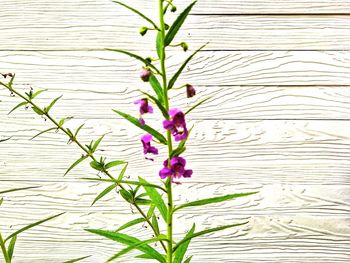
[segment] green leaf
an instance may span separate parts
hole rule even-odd
[[[103,135],[97,140],[96,141],[93,145],[91,151],[93,153],[94,153],[101,142],[105,135],[106,134]]]
[[[245,193],[241,193],[233,194],[222,196],[212,198],[204,199],[187,203],[181,205],[174,208],[173,212],[174,212],[180,209],[188,207],[199,206],[216,203],[222,202],[234,199],[241,197],[247,196],[258,193],[256,192],[249,192]]]
[[[36,91],[33,95],[32,93],[31,99],[33,99],[40,94],[45,91],[47,91],[47,89],[43,89],[43,90]]]
[[[163,90],[160,83],[159,82],[156,76],[152,75],[149,78],[149,82],[151,85],[151,86],[156,94],[160,103],[162,104],[164,102],[163,91]]]
[[[162,134],[155,130],[151,127],[147,125],[141,125],[138,119],[130,115],[117,110],[112,110],[127,120],[132,123],[136,126],[147,132],[152,135],[160,141],[160,143],[164,144],[165,145],[167,144],[167,140],[166,139]]]
[[[190,239],[180,245],[174,255],[175,256],[174,259],[173,263],[181,263],[188,248],[190,241]],[[195,225],[194,223],[190,231],[186,234],[185,238],[189,237],[193,235],[195,230]]]
[[[161,112],[162,112],[163,116],[167,119],[169,118],[169,115],[167,111],[163,105],[158,99],[151,95],[145,92],[144,92],[140,91],[147,96],[156,103],[156,104]]]
[[[130,246],[141,242],[140,240],[134,237],[124,234],[110,231],[93,229],[86,229],[88,232],[103,236],[110,239],[123,244]],[[146,244],[145,244],[138,247],[136,248],[139,250],[157,260],[160,262],[165,263],[165,259],[164,258],[160,253],[150,246]]]
[[[5,242],[2,237],[1,232],[0,234],[0,246],[6,263],[7,262],[11,262],[11,260],[9,258],[8,254],[6,250]]]
[[[170,45],[172,41],[183,24],[185,20],[192,8],[196,3],[198,1],[194,1],[185,9],[183,11],[177,18],[170,28],[167,34],[166,34],[164,42],[165,46],[166,46]]]
[[[64,175],[64,176],[68,174],[71,170],[83,161],[89,157],[88,155],[83,155],[83,156],[74,162],[67,170]]]
[[[45,112],[48,113],[55,104],[63,95],[60,96],[56,98],[50,103],[48,107],[45,108]]]
[[[124,200],[131,204],[135,202],[134,201],[133,195],[129,192],[123,189],[120,190],[120,194],[124,199]]]
[[[83,124],[78,127],[74,135],[74,138],[76,138],[79,132],[83,127],[85,124],[84,122]]]
[[[160,60],[161,58],[162,60],[163,55],[162,42],[162,36],[161,32],[159,32],[157,33],[156,42],[156,46],[157,54]]]
[[[30,140],[32,140],[41,135],[45,133],[50,131],[58,129],[55,127],[51,127],[53,128],[50,128],[46,130],[40,132],[31,138]]]
[[[16,105],[8,114],[10,114],[17,109],[22,106],[24,106],[28,104],[29,103],[25,101],[23,102],[22,102]]]
[[[182,154],[186,149],[186,147],[177,147],[176,149],[171,152],[171,157],[178,156]]]
[[[153,213],[152,220],[152,224],[157,234],[161,233],[160,232],[157,218]]]
[[[80,261],[87,258],[91,257],[91,255],[83,257],[82,257],[71,260],[69,260],[62,263],[72,263]]]
[[[159,211],[163,218],[166,223],[167,221],[167,208],[162,197],[155,188],[149,186],[145,186],[145,184],[143,187],[152,201]],[[148,184],[148,182],[144,179],[140,177],[139,176],[139,180],[141,183]]]
[[[176,81],[182,72],[183,70],[193,57],[201,50],[207,45],[205,44],[194,52],[191,56],[189,56],[186,60],[174,75],[170,80],[168,84],[168,89],[171,89],[174,85]]]
[[[103,166],[100,162],[94,160],[90,162],[90,166],[94,169],[98,171],[104,171],[104,167]]]
[[[156,30],[158,27],[152,20],[145,15],[143,14],[139,11],[121,2],[113,0],[113,2],[123,6],[128,9],[137,14],[144,19],[153,25]]]
[[[155,205],[153,204],[151,204],[149,209],[147,213],[147,218],[149,219],[153,216],[155,208]]]
[[[114,189],[115,189],[117,185],[115,184],[113,184],[109,186],[102,191],[94,200],[91,205],[92,206],[99,200],[110,192]]]
[[[59,122],[59,126],[62,127],[66,120],[72,119],[74,117],[64,117],[66,118],[62,118]]]
[[[123,164],[125,164],[125,161],[117,160],[110,162],[105,165],[105,169],[109,169],[116,166]]]
[[[138,60],[142,62],[147,66],[151,67],[153,69],[159,74],[161,74],[161,73],[158,69],[158,68],[154,66],[154,65],[144,58],[140,56],[130,52],[124,50],[118,49],[105,49],[107,50],[116,52],[125,54]]]
[[[193,106],[188,110],[185,112],[185,116],[186,115],[199,106],[207,101],[213,97],[209,97],[201,101]]]
[[[111,262],[111,261],[116,259],[125,254],[135,249],[138,249],[138,247],[152,243],[158,242],[159,241],[168,240],[167,238],[161,237],[157,237],[155,238],[150,239],[143,241],[141,241],[130,246],[122,250],[107,260],[107,262]],[[154,259],[156,259],[155,257]]]
[[[45,112],[38,108],[39,107],[33,106],[32,108],[34,112],[41,116],[41,114],[42,116]]]
[[[0,194],[2,194],[18,191],[37,188],[41,187],[39,186],[31,186],[33,187],[30,187],[16,188],[2,191],[0,191]]]
[[[126,223],[117,229],[116,232],[118,232],[125,229],[135,225],[141,223],[145,222],[145,219],[143,218],[139,218],[135,219]]]
[[[141,198],[136,198],[135,200],[135,204],[140,205],[150,205],[152,202],[150,200]]]
[[[243,222],[245,223],[234,224],[222,226],[214,228],[204,230],[193,234],[194,235],[187,236],[179,242],[174,246],[173,251],[174,252],[184,243],[196,237],[204,235],[210,233],[222,230],[229,228],[240,226],[247,224],[249,222]]]
[[[14,235],[10,241],[10,243],[7,250],[8,251],[8,255],[10,259],[12,259],[14,251],[15,244],[17,239],[17,238],[16,234],[15,237]]]
[[[122,180],[127,168],[128,164],[127,162],[124,167],[121,171],[119,175],[118,180]]]
[[[28,225],[16,231],[10,235],[5,239],[5,242],[15,236],[27,230],[43,223],[50,220],[55,218],[65,213],[61,213],[50,217],[36,222]]]
[[[187,258],[184,262],[185,263],[190,263],[191,260],[193,256],[191,256]]]

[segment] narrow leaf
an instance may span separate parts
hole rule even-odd
[[[16,231],[10,235],[5,239],[5,242],[15,236],[23,232],[24,231],[25,231],[38,225],[55,218],[65,213],[61,213],[50,217],[36,222],[28,225]]]
[[[187,258],[184,262],[185,263],[190,263],[191,260],[193,256],[191,256]]]
[[[60,96],[56,98],[50,103],[48,107],[45,108],[45,112],[48,113],[55,104],[63,95]]]
[[[164,144],[165,145],[167,144],[167,140],[166,139],[162,134],[155,130],[151,127],[147,125],[141,125],[138,119],[130,115],[117,110],[112,110],[127,120],[132,123],[136,126],[147,132],[152,135],[160,141],[160,143]]]
[[[30,140],[32,140],[41,135],[45,133],[50,131],[58,129],[55,127],[51,127],[53,128],[50,128],[46,130],[40,132],[31,138]]]
[[[167,221],[167,208],[162,197],[155,188],[148,186],[143,186],[148,195],[159,211],[163,218],[166,223]],[[140,177],[139,176],[139,180],[141,183],[148,184],[146,180]]]
[[[188,110],[185,112],[185,116],[186,115],[199,106],[207,101],[213,97],[209,97],[201,101],[193,106]]]
[[[161,74],[161,72],[159,71],[157,67],[156,67],[151,63],[149,61],[138,55],[124,50],[118,49],[107,49],[107,50],[116,52],[125,54],[138,60],[142,62],[147,66],[151,67],[153,69],[159,74]]]
[[[1,191],[0,190],[0,194],[4,194],[6,193],[18,191],[37,188],[41,187],[39,186],[31,186],[33,187],[29,187],[17,188],[12,189]]]
[[[140,205],[150,205],[152,202],[150,200],[141,198],[136,198],[135,200],[135,204]]]
[[[163,116],[167,119],[169,118],[169,115],[167,111],[163,105],[158,99],[151,95],[145,92],[144,92],[140,91],[147,96],[156,103],[156,104],[161,112],[162,112]]]
[[[157,234],[161,233],[160,232],[157,218],[153,213],[152,220],[152,224]]]
[[[162,42],[162,36],[161,32],[159,32],[157,33],[156,42],[156,46],[157,54],[160,60],[161,58],[162,60],[163,55]]]
[[[155,208],[155,205],[153,204],[151,204],[147,214],[147,218],[149,219],[153,216]]]
[[[179,242],[174,246],[173,251],[174,252],[184,243],[196,237],[204,235],[210,233],[223,230],[229,228],[240,226],[247,224],[249,222],[243,222],[245,223],[234,224],[222,226],[205,230],[192,234],[194,235],[187,236]]]
[[[113,184],[109,186],[102,191],[94,200],[91,205],[92,206],[99,200],[110,192],[114,189],[115,189],[117,185],[115,184]]]
[[[110,162],[105,165],[105,169],[109,169],[116,166],[123,164],[125,164],[125,161],[117,160]]]
[[[91,257],[91,255],[83,257],[82,257],[71,260],[69,260],[62,263],[72,263],[80,261],[85,259]]]
[[[164,43],[167,47],[172,41],[183,24],[185,20],[190,12],[192,8],[196,3],[198,1],[194,1],[185,9],[183,11],[177,18],[170,28],[167,34],[166,35]]]
[[[154,238],[139,242],[132,245],[122,250],[107,260],[107,262],[111,262],[111,261],[116,259],[125,254],[135,249],[137,249],[141,246],[160,241],[167,240],[166,238],[161,237],[158,237]]]
[[[1,232],[0,235],[0,246],[6,263],[7,262],[11,262],[11,260],[10,260],[6,249],[5,242],[2,237]]]
[[[17,238],[16,234],[14,237],[13,236],[9,244],[8,249],[7,248],[9,258],[12,259],[14,251],[15,244],[17,239]]]
[[[83,156],[74,162],[67,170],[64,175],[64,176],[68,174],[71,170],[83,161],[89,157],[88,155],[85,155]]]
[[[83,124],[78,127],[74,135],[75,139],[76,138],[79,132],[83,127],[85,124],[84,122]]]
[[[149,18],[145,15],[143,14],[139,11],[121,2],[113,0],[113,2],[123,6],[128,9],[137,14],[144,19],[153,25],[156,29],[158,28],[156,24]]]
[[[37,107],[33,106],[32,108],[34,112],[41,116],[41,114],[42,116],[45,112],[40,109]]]
[[[188,57],[182,65],[175,74],[170,80],[168,85],[168,89],[171,89],[174,85],[176,81],[182,72],[183,70],[193,57],[201,50],[206,46],[206,44],[204,45],[195,51],[192,55]]]
[[[32,93],[31,99],[33,99],[43,92],[46,91],[47,91],[47,89],[43,89],[43,90],[36,91],[33,95]]]
[[[163,90],[160,83],[159,82],[156,76],[152,75],[151,75],[149,79],[149,82],[151,86],[156,94],[160,103],[162,104],[164,100],[163,94]]]
[[[91,150],[92,152],[93,153],[94,153],[101,142],[105,135],[106,134],[103,135],[97,140],[96,141],[93,145]]]
[[[121,189],[120,192],[120,194],[124,199],[126,201],[129,203],[133,203],[134,202],[133,198],[134,197],[130,194],[131,193],[123,189]]]
[[[177,207],[173,210],[174,212],[180,209],[188,207],[199,206],[216,203],[222,202],[234,199],[241,197],[247,196],[258,193],[256,192],[249,192],[245,193],[241,193],[233,194],[222,196],[212,198],[204,199],[187,203],[184,204]]]
[[[141,223],[145,222],[145,219],[143,218],[138,218],[136,219],[135,219],[131,221],[126,223],[117,229],[116,232],[118,232],[125,229],[138,224]]]
[[[8,114],[10,114],[17,109],[22,106],[24,106],[29,103],[25,101],[23,102],[22,102],[16,105]]]
[[[127,168],[128,164],[127,162],[124,167],[120,173],[118,179],[118,180],[122,180]]]
[[[102,164],[98,162],[94,160],[95,161],[91,161],[90,164],[90,166],[94,169],[98,171],[104,171],[104,167],[101,165]]]
[[[130,246],[142,242],[138,239],[125,234],[113,232],[111,231],[102,230],[90,229],[86,229],[88,232],[103,236],[110,239],[123,244]],[[165,263],[165,261],[163,257],[160,253],[150,246],[146,244],[145,244],[138,247],[136,248],[139,250],[151,256],[160,262]]]
[[[190,239],[180,245],[175,253],[174,263],[181,263],[188,248],[189,244],[191,240]],[[193,235],[195,230],[195,225],[194,223],[190,231],[186,234],[185,238],[189,237]]]

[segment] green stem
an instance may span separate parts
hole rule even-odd
[[[6,248],[5,243],[3,239],[1,233],[0,236],[0,245],[4,258],[6,263],[11,263],[11,260],[8,255]]]
[[[165,48],[165,32],[164,11],[163,4],[164,0],[159,0],[159,13],[160,23],[161,45],[162,48],[160,60],[162,77],[163,83],[163,88],[165,104],[165,109],[168,111],[170,107],[169,104],[168,91],[166,70],[165,61],[166,57]],[[168,241],[166,263],[172,263],[173,259],[173,211],[172,182],[171,178],[168,178],[166,182],[167,195],[168,199],[167,227],[167,237]],[[169,161],[170,166],[170,158],[172,150],[172,140],[171,133],[168,129],[167,134],[167,138]]]

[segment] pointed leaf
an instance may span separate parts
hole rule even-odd
[[[18,191],[37,188],[41,187],[39,186],[31,186],[33,187],[29,187],[17,188],[12,189],[1,191],[0,190],[0,194],[4,194],[6,193]]]
[[[32,108],[34,112],[41,116],[41,114],[42,116],[45,112],[40,109],[37,107],[33,106]]]
[[[258,193],[256,192],[249,192],[245,193],[241,193],[233,194],[222,196],[212,198],[204,199],[187,203],[181,205],[177,207],[173,210],[174,212],[180,209],[188,207],[199,206],[216,203],[222,202],[234,199],[241,197],[247,196]]]
[[[113,0],[113,2],[123,6],[128,9],[137,14],[144,19],[153,25],[156,29],[158,28],[156,24],[149,18],[143,14],[139,11],[121,2]]]
[[[189,244],[191,240],[190,239],[180,245],[174,255],[175,256],[174,259],[173,263],[181,263],[188,248]],[[186,234],[185,238],[193,235],[195,230],[195,225],[194,223],[190,231]]]
[[[124,167],[120,173],[118,179],[118,180],[122,180],[127,168],[128,164],[127,162]]]
[[[152,220],[152,224],[157,234],[161,233],[160,232],[157,218],[153,213]]]
[[[134,202],[133,197],[130,193],[130,192],[127,191],[123,189],[120,190],[120,194],[124,199],[124,200],[130,203],[133,203]]]
[[[83,127],[85,124],[84,122],[83,124],[78,127],[74,135],[75,139],[76,138],[79,132]]]
[[[207,101],[213,97],[208,97],[210,98],[207,98],[201,101],[193,106],[188,110],[185,112],[185,116],[186,115],[199,106]]]
[[[145,219],[143,218],[138,218],[136,219],[135,219],[131,221],[126,223],[117,229],[116,232],[118,232],[125,229],[135,225],[141,223],[145,222]]]
[[[159,74],[161,74],[157,67],[156,67],[151,63],[147,60],[140,56],[136,54],[132,53],[131,52],[119,49],[105,49],[107,50],[116,52],[125,54],[138,60],[142,62],[147,66],[151,67],[154,70]]]
[[[142,242],[138,239],[125,234],[113,232],[111,231],[102,230],[90,229],[86,229],[86,231],[99,235],[103,236],[110,239],[123,244],[130,246]],[[139,250],[151,256],[160,262],[165,263],[165,261],[163,257],[160,253],[150,246],[146,244],[145,244],[138,247],[136,248]]]
[[[71,260],[69,260],[62,263],[72,263],[80,261],[87,258],[91,257],[91,255],[83,257],[82,257]]]
[[[111,261],[116,259],[125,254],[135,249],[137,249],[141,246],[160,241],[167,240],[166,238],[162,237],[157,237],[155,238],[150,239],[143,241],[141,241],[130,246],[122,250],[118,253],[113,256],[107,260],[107,262],[111,262]]]
[[[110,162],[105,165],[105,169],[109,169],[116,166],[123,164],[125,164],[125,161],[117,160]]]
[[[55,104],[63,95],[60,96],[56,98],[50,103],[48,107],[45,108],[45,112],[48,113]]]
[[[10,243],[7,250],[8,251],[8,255],[10,259],[12,259],[14,251],[14,250],[15,245],[17,238],[16,234],[10,241]]]
[[[92,206],[99,200],[110,192],[114,189],[115,189],[117,185],[115,184],[113,184],[109,186],[102,191],[94,200],[91,205]]]
[[[46,130],[40,132],[31,138],[30,140],[32,140],[41,135],[45,133],[50,131],[58,129],[55,127],[51,127],[53,128],[50,128]]]
[[[93,145],[91,150],[92,152],[93,153],[94,153],[101,142],[105,135],[106,134],[103,135],[97,140],[96,141]]]
[[[135,204],[140,205],[150,205],[152,202],[150,200],[141,198],[136,198],[135,200]]]
[[[170,80],[168,85],[168,89],[171,89],[174,85],[176,81],[182,72],[183,70],[193,57],[202,49],[207,45],[205,44],[194,52],[191,56],[190,55],[178,70],[175,74]]]
[[[55,218],[65,213],[61,213],[56,215],[55,215],[45,219],[37,221],[37,222],[30,224],[16,231],[10,235],[5,239],[5,242],[15,236],[25,231],[38,225]]]
[[[196,3],[198,1],[194,1],[180,14],[172,25],[169,30],[165,37],[165,46],[168,46],[172,41],[183,24],[188,15],[192,8]]]
[[[151,204],[147,214],[147,218],[149,219],[153,216],[155,208],[155,205],[153,204]]]
[[[22,102],[16,105],[8,114],[10,114],[17,109],[22,106],[24,106],[28,104],[29,103],[25,101],[23,102]]]
[[[127,120],[132,123],[136,126],[144,130],[159,140],[160,142],[161,143],[166,145],[167,143],[167,141],[165,137],[160,133],[149,126],[147,125],[141,125],[138,119],[130,115],[117,110],[112,110]]]
[[[71,170],[83,161],[89,157],[88,155],[85,155],[83,156],[74,162],[67,170],[64,175],[64,176],[68,174]]]
[[[98,171],[102,171],[100,172],[104,171],[104,166],[103,168],[102,164],[97,161],[94,160],[90,162],[90,166],[94,169]]]
[[[162,104],[164,100],[163,91],[163,90],[160,83],[159,82],[156,76],[152,75],[151,75],[149,79],[149,84],[150,82],[151,86],[156,94],[160,103]]]
[[[193,256],[191,256],[187,258],[184,262],[185,263],[190,263],[191,260]]]
[[[145,92],[144,92],[140,91],[147,96],[156,103],[156,104],[161,112],[162,112],[163,116],[167,119],[169,118],[169,115],[167,111],[160,101],[158,99],[151,95]]]
[[[47,89],[43,89],[43,90],[36,91],[33,95],[32,93],[31,99],[33,99],[43,92],[46,91],[47,91]]]
[[[147,186],[143,186],[148,195],[152,201],[159,211],[163,218],[166,223],[167,221],[167,208],[162,197],[155,188]],[[144,179],[140,177],[139,176],[139,180],[141,183],[148,184],[148,182]]]
[[[157,33],[156,42],[156,46],[157,54],[160,60],[161,58],[162,60],[163,55],[162,42],[162,36],[161,32],[159,32]]]
[[[192,234],[194,235],[187,236],[179,242],[174,246],[173,251],[174,252],[184,243],[196,237],[210,233],[223,230],[229,228],[240,226],[247,224],[249,222],[243,222],[245,223],[234,224],[222,226],[205,230]]]

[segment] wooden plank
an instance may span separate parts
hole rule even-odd
[[[219,120],[195,121],[188,120],[188,125],[195,124],[192,135],[194,139],[189,139],[188,149],[185,156],[188,160],[188,167],[194,169],[193,182],[209,182],[248,183],[253,181],[262,184],[285,183],[296,184],[300,183],[313,184],[348,185],[350,182],[348,176],[350,165],[348,122],[344,121],[305,121],[291,120],[241,121]],[[41,180],[54,181],[71,180],[83,177],[97,175],[89,167],[87,163],[78,168],[68,176],[63,178],[64,172],[75,159],[80,157],[81,152],[74,146],[66,146],[67,138],[56,133],[46,134],[34,141],[28,141],[36,133],[49,127],[41,118],[31,119],[33,115],[28,113],[28,118],[7,118],[1,116],[2,128],[0,134],[0,138],[14,137],[10,140],[0,144],[0,177],[4,180]],[[109,134],[101,145],[103,151],[99,151],[97,155],[108,156],[110,160],[117,159],[127,160],[130,164],[128,174],[134,177],[140,174],[153,175],[149,178],[158,179],[155,168],[161,168],[166,152],[162,147],[154,163],[144,159],[141,149],[141,144],[137,138],[142,134],[140,130],[125,121],[116,118],[109,120],[88,120],[85,128],[81,134],[82,141],[86,143],[104,133],[114,131]],[[75,129],[81,124],[81,120],[72,120],[68,127]],[[162,130],[159,124],[161,120],[149,120],[150,124]],[[18,157],[21,161],[18,167]]]
[[[155,32],[150,32],[142,38],[139,34],[139,27],[146,25],[144,21],[122,9],[113,6],[99,14],[93,8],[89,13],[83,5],[70,7],[66,6],[69,11],[59,12],[51,11],[50,15],[46,15],[48,11],[56,8],[54,3],[49,3],[45,5],[45,11],[36,10],[28,11],[24,6],[23,11],[18,8],[10,13],[5,12],[0,21],[1,38],[0,50],[77,50],[115,48],[123,48],[131,50],[148,50],[154,47]],[[238,16],[224,15],[205,15],[201,16],[190,16],[174,41],[187,41],[191,46],[199,46],[209,41],[206,50],[349,50],[350,38],[350,16],[338,15],[290,15],[286,16],[274,15],[242,15]],[[76,9],[81,9],[78,14]],[[37,26],[39,21],[42,26]],[[172,19],[167,22],[171,23]]]
[[[350,52],[332,51],[334,52],[314,51],[253,51],[247,52],[239,51],[211,52],[200,52],[190,63],[177,83],[178,86],[189,82],[196,86],[269,85],[309,85],[350,85]],[[119,92],[131,87],[135,89],[150,86],[139,79],[139,73],[143,65],[139,62],[124,55],[115,52],[99,51],[90,52],[82,51],[71,51],[69,52],[0,52],[0,64],[1,72],[13,72],[17,74],[16,83],[41,86],[50,85],[65,85],[65,89],[78,86],[82,89],[87,90],[94,88],[94,92]],[[176,72],[188,55],[183,52],[172,53],[167,64],[170,76]],[[145,58],[150,53],[140,52]]]
[[[349,199],[347,194],[350,190],[348,186],[274,185],[258,186],[253,187],[261,192],[257,195],[240,199],[217,206],[199,207],[179,213],[179,219],[175,221],[177,237],[186,230],[190,222],[196,221],[197,226],[201,225],[201,229],[206,227],[245,220],[251,221],[248,225],[204,238],[199,238],[192,243],[190,252],[195,254],[195,262],[216,262],[220,259],[226,262],[241,262],[248,259],[252,261],[269,262],[276,260],[291,262],[298,258],[303,258],[307,262],[314,262],[317,257],[323,258],[323,262],[346,262],[349,252],[349,229],[347,225],[348,205]],[[50,262],[46,258],[60,262],[75,256],[94,255],[85,262],[96,262],[117,252],[121,247],[112,242],[84,232],[83,228],[101,228],[114,229],[131,217],[129,207],[111,195],[102,202],[90,208],[91,201],[101,187],[93,183],[33,183],[42,185],[40,192],[36,189],[8,194],[1,209],[0,229],[6,229],[11,225],[13,230],[25,224],[62,210],[68,212],[54,221],[25,232],[19,239],[16,257],[17,262],[28,260],[39,262]],[[187,184],[175,186],[176,202],[180,203],[188,199],[193,200],[192,193],[197,192],[196,198],[205,197],[210,193],[216,195],[236,191],[251,189],[252,185],[206,184],[187,185]],[[151,233],[140,225],[130,229],[130,233],[146,239]],[[1,187],[22,187],[28,183],[4,182]],[[123,262],[137,262],[130,256],[124,257]],[[54,256],[49,252],[55,249]],[[34,241],[36,246],[31,246]],[[25,216],[30,213],[31,217]]]

